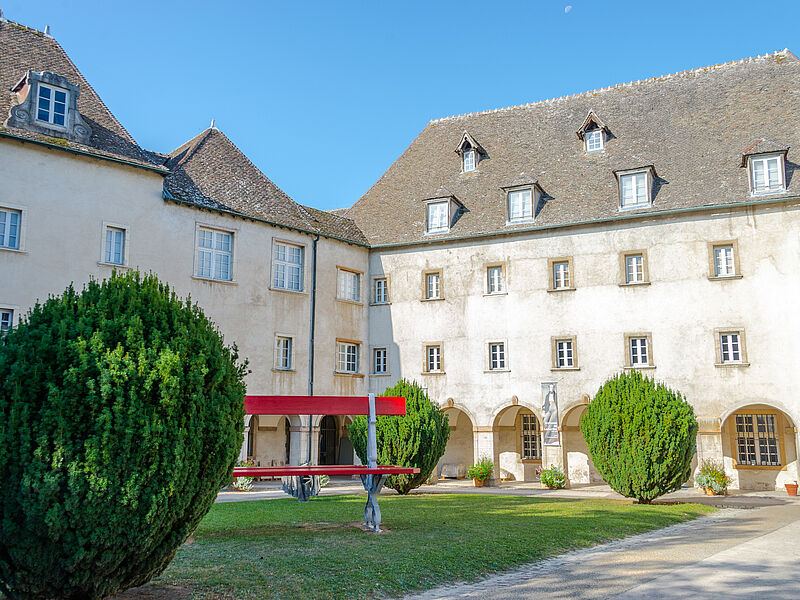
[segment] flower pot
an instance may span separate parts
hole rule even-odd
[[[474,486],[477,487],[483,487],[484,485],[485,480],[475,478],[474,481]]]
[[[706,495],[711,496],[717,495],[711,487],[707,487],[706,490]]]
[[[798,486],[798,484],[793,484],[787,483],[786,482],[785,487],[789,496],[797,496]]]

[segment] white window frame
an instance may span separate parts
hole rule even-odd
[[[463,172],[471,172],[476,170],[477,164],[477,155],[476,151],[471,147],[470,149],[464,150],[462,156],[462,168]]]
[[[362,273],[357,271],[341,267],[337,267],[337,299],[357,303],[361,303],[361,277]]]
[[[280,334],[276,334],[275,341],[275,355],[274,366],[275,370],[286,371],[294,371],[294,340],[293,336]]]
[[[488,352],[489,366],[488,370],[493,371],[506,371],[507,369],[506,345],[504,341],[497,341],[488,343]]]
[[[603,151],[605,139],[604,131],[600,128],[595,128],[584,133],[585,149],[586,153],[591,153]]]
[[[504,267],[501,265],[491,265],[486,267],[486,295],[503,294],[506,292],[505,286]]]
[[[507,190],[507,199],[508,223],[529,222],[534,220],[533,205],[536,194],[532,186],[527,188],[523,188]],[[516,197],[520,198],[518,211],[514,210],[517,205],[514,199]],[[527,193],[527,199],[524,197]]]
[[[569,260],[557,260],[552,263],[553,290],[572,289],[572,284],[571,270],[570,268],[571,264]]]
[[[575,367],[574,352],[574,344],[572,339],[568,339],[558,339],[555,341],[556,361],[556,368],[565,369],[570,369]]]
[[[432,272],[428,272],[424,274],[424,300],[438,300],[442,298],[441,289],[441,271],[434,271]]]
[[[305,245],[278,239],[273,239],[272,248],[272,260],[271,289],[302,293],[305,289]],[[298,283],[294,286],[294,277],[296,273]],[[295,260],[299,251],[299,263]]]
[[[630,336],[628,339],[628,354],[630,366],[634,368],[641,367],[646,367],[651,365],[650,346],[648,336]]]
[[[448,233],[450,229],[450,206],[451,202],[448,200],[441,200],[426,203],[426,234]],[[445,211],[439,211],[443,206]]]
[[[336,373],[355,374],[359,373],[360,353],[360,349],[361,343],[350,341],[337,340]]]
[[[236,254],[236,245],[237,232],[234,230],[226,229],[198,223],[196,228],[195,251],[195,266],[194,277],[200,279],[225,283],[235,283],[234,268],[234,258]],[[218,277],[216,258],[219,256],[228,256],[228,278]],[[230,250],[225,250],[217,248],[217,238],[226,235],[230,236]],[[203,253],[210,255],[211,265],[210,274],[207,275],[201,270]],[[211,232],[212,236],[212,248],[201,247],[201,242],[205,232]]]
[[[377,277],[373,279],[373,304],[389,304],[389,294],[388,277]]]
[[[3,205],[0,208],[0,213],[2,213],[2,223],[0,223],[0,238],[3,240],[0,243],[0,249],[7,250],[18,251],[22,249],[23,235],[23,227],[25,219],[25,211],[19,208]],[[12,226],[13,216],[16,216],[15,245],[11,246],[9,242]]]
[[[388,374],[388,351],[386,347],[377,347],[373,348],[372,373],[374,375],[384,375]]]
[[[648,207],[652,206],[652,174],[650,169],[640,169],[642,170],[628,171],[618,173],[619,189],[619,210],[627,210]],[[633,193],[632,202],[626,203],[625,191],[627,181],[631,181]],[[640,187],[638,183],[640,178],[643,178],[643,195],[639,195]]]
[[[425,346],[425,373],[442,373],[442,346],[439,344],[430,344]]]
[[[742,340],[740,332],[734,331],[719,333],[720,357],[721,364],[740,364],[744,363],[743,356]]]
[[[15,323],[14,319],[15,313],[15,309],[8,307],[0,307],[0,335],[3,335],[13,328]]]
[[[645,258],[643,253],[632,253],[624,255],[625,281],[628,284],[644,283],[646,281],[645,272]]]
[[[749,175],[751,191],[751,195],[765,195],[785,192],[785,168],[784,157],[783,153],[752,156],[749,159]],[[770,161],[775,161],[777,180],[774,185],[769,185],[769,165]],[[763,170],[763,185],[758,188],[756,178],[757,165],[760,165]]]
[[[66,129],[69,117],[69,109],[70,93],[67,89],[38,82],[37,96],[34,107],[35,113],[35,121],[42,123],[47,123],[49,126]],[[64,124],[55,123],[55,93],[60,92],[65,93],[64,108]],[[50,91],[51,97],[47,99],[48,103],[48,119],[41,119],[39,115],[40,107],[40,102],[42,98],[42,89],[46,89]]]
[[[101,251],[99,264],[114,267],[121,267],[126,268],[129,264],[129,248],[130,228],[126,225],[105,221],[102,223],[101,236]],[[122,262],[118,263],[109,261],[107,253],[108,231],[122,231]]]
[[[714,277],[733,277],[737,275],[735,247],[733,243],[728,243],[724,244],[716,244],[712,246],[712,252],[714,273]]]

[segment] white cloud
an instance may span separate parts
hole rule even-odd
[[[573,8],[572,5],[567,5],[564,10],[565,14],[570,12],[572,9]]]

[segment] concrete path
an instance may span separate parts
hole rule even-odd
[[[490,577],[477,583],[446,586],[406,598],[418,600],[457,598],[488,600],[533,599],[539,598],[576,600],[610,598],[626,600],[650,600],[666,598],[718,599],[743,598],[800,599],[800,504],[792,501],[751,510],[724,509],[708,517],[528,565],[504,574]]]

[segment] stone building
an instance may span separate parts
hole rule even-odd
[[[532,104],[433,120],[364,196],[349,209],[325,212],[295,203],[249,161],[214,125],[167,155],[142,149],[110,112],[56,41],[49,35],[0,18],[0,83],[9,91],[0,98],[0,329],[11,327],[37,299],[120,269],[153,270],[184,296],[190,294],[249,359],[248,394],[359,394],[381,390],[401,377],[418,380],[450,416],[451,440],[438,469],[441,476],[459,476],[480,455],[493,457],[500,478],[533,479],[538,465],[561,464],[574,484],[599,481],[577,426],[588,400],[608,377],[624,369],[639,369],[683,393],[700,419],[697,457],[723,460],[736,486],[769,489],[798,478],[798,375],[792,373],[799,356],[800,183],[793,180],[800,130],[800,61],[787,51]],[[248,417],[244,453],[262,464],[305,461],[346,462],[353,460],[343,418],[319,415],[312,424],[298,417]]]

